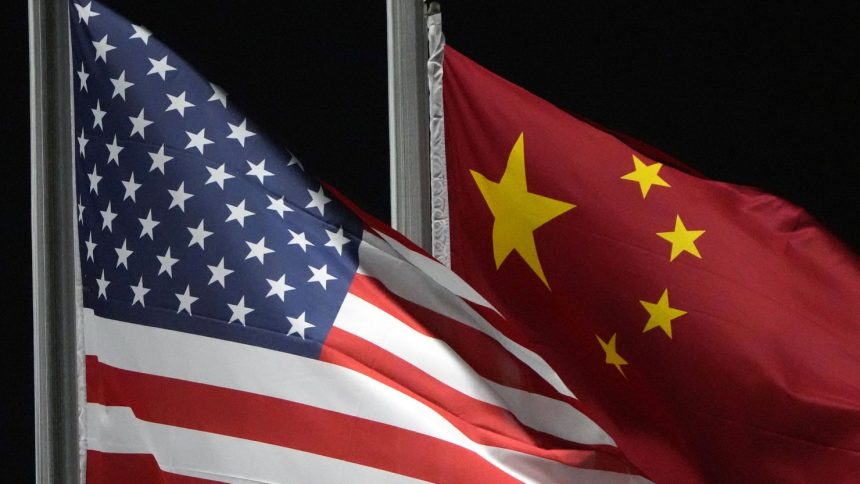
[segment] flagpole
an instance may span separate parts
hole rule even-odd
[[[74,262],[77,255],[74,242],[75,216],[73,173],[74,150],[72,126],[70,47],[69,42],[69,4],[67,0],[29,0],[30,111],[31,161],[31,207],[33,274],[35,456],[36,483],[79,482],[79,452],[77,434],[77,394],[76,317]]]
[[[429,115],[427,81],[427,33],[422,0],[387,0],[388,88],[389,112],[389,135],[392,226],[422,247],[429,250],[431,245],[430,216]]]

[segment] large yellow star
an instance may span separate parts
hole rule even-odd
[[[688,313],[685,311],[670,307],[668,297],[668,291],[666,288],[657,303],[653,303],[639,300],[650,316],[643,331],[643,333],[660,326],[670,339],[672,338],[672,329],[671,324],[672,320]]]
[[[644,164],[636,155],[632,155],[634,166],[634,171],[624,175],[621,179],[638,182],[644,199],[653,185],[667,187],[671,186],[657,174],[663,165],[659,162],[648,165]]]
[[[616,349],[616,333],[613,334],[607,343],[600,338],[601,337],[596,335],[597,339],[606,355],[605,359],[605,363],[614,365],[623,376],[626,377],[621,367],[629,363],[619,355]]]
[[[696,257],[702,258],[694,241],[706,232],[703,230],[688,230],[683,223],[679,215],[676,215],[675,227],[673,232],[663,232],[657,233],[658,236],[668,241],[672,244],[670,258],[670,262],[683,252],[687,252]]]
[[[549,289],[549,284],[539,261],[533,231],[554,218],[575,207],[575,205],[528,192],[526,182],[523,135],[521,132],[510,153],[505,171],[499,182],[493,182],[474,170],[470,171],[494,218],[493,231],[493,250],[497,270],[513,250],[517,251],[528,265]]]

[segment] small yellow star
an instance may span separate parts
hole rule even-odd
[[[504,173],[498,182],[492,181],[474,170],[470,170],[473,177],[494,218],[492,237],[495,262],[497,270],[513,251],[517,252],[547,287],[550,287],[542,268],[538,255],[534,237],[534,231],[549,221],[575,207],[573,204],[545,197],[528,191],[526,181],[523,133],[521,133],[511,150]]]
[[[668,241],[672,244],[670,259],[672,261],[683,252],[687,252],[696,257],[702,258],[695,244],[695,240],[706,232],[703,230],[687,230],[679,215],[676,215],[675,227],[673,232],[663,232],[657,233],[658,236]]]
[[[670,187],[670,185],[657,174],[663,165],[658,162],[648,165],[644,164],[636,155],[633,155],[634,171],[622,176],[621,179],[638,182],[644,199],[647,195],[652,185]]]
[[[605,353],[606,354],[605,363],[614,365],[623,376],[626,377],[621,367],[629,363],[617,353],[616,346],[616,333],[613,334],[607,343],[600,338],[601,337],[596,335],[597,339]]]
[[[688,313],[685,311],[670,307],[668,297],[668,291],[666,288],[657,303],[653,303],[639,300],[650,316],[643,331],[643,333],[660,326],[670,339],[672,338],[672,329],[671,324],[672,320]]]

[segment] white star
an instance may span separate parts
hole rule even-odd
[[[332,247],[336,250],[339,255],[342,255],[342,249],[344,245],[351,241],[343,235],[343,230],[340,226],[337,232],[332,232],[326,229],[325,230],[329,238],[329,241],[325,243],[325,246]]]
[[[179,261],[177,260],[179,259],[173,258],[172,259],[170,246],[169,246],[163,256],[156,256],[160,264],[158,275],[166,272],[168,276],[172,278],[172,266]]]
[[[244,296],[242,296],[237,305],[227,304],[232,313],[229,322],[238,321],[245,327],[245,316],[250,313],[254,311],[253,309],[245,306],[244,300]]]
[[[246,260],[254,257],[258,259],[261,264],[264,263],[264,257],[266,254],[273,253],[275,250],[270,249],[265,246],[265,236],[260,241],[256,243],[246,242],[249,248],[249,253],[246,257]]]
[[[245,174],[257,177],[261,184],[264,184],[264,178],[267,176],[273,176],[273,174],[265,169],[265,158],[256,165],[249,161],[246,161],[250,168],[250,170]]]
[[[226,137],[229,139],[235,139],[239,142],[242,147],[244,147],[246,137],[247,138],[257,134],[246,129],[246,124],[247,120],[245,118],[240,125],[234,125],[228,122],[228,126],[232,132]]]
[[[152,66],[150,70],[147,73],[147,75],[157,74],[163,79],[161,80],[166,80],[166,72],[177,70],[174,66],[169,65],[167,62],[167,54],[162,59],[158,60],[152,58],[148,58]]]
[[[187,229],[191,234],[192,236],[188,246],[189,247],[196,244],[200,246],[201,249],[205,250],[205,239],[213,234],[213,232],[205,230],[204,224],[204,220],[202,218],[197,228],[188,227]]]
[[[134,173],[132,172],[129,179],[130,180],[122,181],[125,191],[123,201],[129,198],[134,202],[136,202],[136,192],[142,185],[135,182],[134,177]]]
[[[82,199],[80,195],[79,196],[79,201],[77,206],[78,210],[78,219],[80,223],[83,223],[83,214],[86,207],[82,204]]]
[[[175,294],[179,302],[179,306],[177,310],[177,314],[185,310],[189,315],[192,315],[191,306],[198,298],[191,295],[190,292],[190,285],[187,285],[185,292],[182,294],[177,293]]]
[[[195,195],[185,192],[184,187],[184,182],[182,182],[179,187],[175,190],[168,190],[172,199],[169,209],[174,207],[178,207],[183,213],[184,211],[185,201],[189,199]]]
[[[142,26],[132,24],[132,29],[133,27],[134,32],[129,38],[129,40],[137,38],[141,40],[146,45],[148,45],[148,40],[152,33],[149,30]]]
[[[295,289],[285,283],[285,275],[282,275],[278,280],[274,280],[266,279],[270,286],[270,290],[266,297],[277,295],[283,302],[285,292],[290,291]]]
[[[290,207],[286,206],[282,197],[278,199],[272,197],[267,194],[268,199],[269,197],[270,204],[267,208],[276,212],[282,219],[284,212],[291,212],[293,211]]]
[[[119,154],[124,148],[118,145],[117,141],[117,137],[115,134],[114,136],[112,144],[106,144],[106,148],[107,148],[109,152],[109,156],[107,164],[114,162],[119,166],[118,158]]]
[[[309,189],[307,190],[311,197],[311,201],[307,204],[305,208],[317,208],[322,216],[324,215],[325,205],[331,201],[324,193],[322,185],[317,192],[315,192]]]
[[[164,154],[164,144],[162,144],[158,152],[152,152],[148,153],[152,161],[152,164],[149,171],[151,172],[157,169],[163,174],[165,173],[165,166],[166,162],[172,160],[173,157]]]
[[[85,158],[85,148],[89,141],[84,135],[84,131],[82,127],[81,134],[77,139],[79,146],[79,153],[82,158]]]
[[[304,171],[304,168],[301,162],[295,156],[291,154],[291,158],[287,165],[288,167],[290,166],[297,165],[300,169],[300,170]]]
[[[224,264],[224,260],[223,256],[218,265],[216,266],[207,265],[212,274],[211,279],[210,277],[209,285],[213,284],[214,282],[218,282],[224,289],[225,285],[225,278],[229,275],[235,271],[225,268]]]
[[[98,298],[103,298],[107,299],[106,294],[106,289],[110,283],[109,281],[105,279],[104,274],[104,268],[100,277],[96,279],[98,286]]]
[[[305,330],[311,328],[315,327],[315,325],[306,321],[304,311],[297,318],[287,317],[291,327],[286,335],[298,334],[303,339],[305,339]]]
[[[177,111],[181,117],[184,117],[184,110],[190,107],[194,107],[195,105],[185,100],[186,92],[184,91],[177,96],[173,96],[169,94],[166,94],[171,104],[166,108],[165,112],[173,110]]]
[[[137,133],[139,133],[142,139],[145,139],[145,128],[153,123],[153,122],[144,118],[144,108],[142,108],[138,116],[134,117],[129,116],[129,119],[133,125],[131,132],[129,136],[131,138]]]
[[[233,220],[239,222],[240,226],[244,227],[244,219],[249,216],[254,215],[254,212],[249,211],[245,209],[245,200],[243,199],[239,204],[235,205],[226,204],[230,214],[225,221],[226,222]]]
[[[234,178],[234,176],[230,174],[226,173],[225,168],[226,164],[222,164],[219,168],[215,169],[211,168],[207,166],[206,169],[210,172],[210,176],[204,184],[217,183],[222,190],[224,187],[224,181],[228,179]]]
[[[115,249],[117,256],[117,262],[116,266],[117,268],[121,265],[128,269],[128,258],[133,254],[132,250],[127,249],[127,242],[125,239],[121,247]]]
[[[92,234],[90,231],[88,239],[85,243],[87,251],[86,259],[94,261],[94,251],[98,244],[94,243],[92,239]]]
[[[107,40],[108,36],[104,35],[100,41],[91,41],[96,50],[96,54],[95,58],[96,62],[100,57],[106,63],[106,56],[108,52],[115,49],[115,47],[108,44]]]
[[[327,281],[332,280],[336,280],[336,277],[329,275],[327,271],[327,265],[323,265],[322,267],[318,268],[313,267],[309,265],[308,267],[313,274],[307,282],[319,282],[323,289],[327,289]]]
[[[154,239],[153,229],[161,223],[152,219],[152,210],[150,209],[146,218],[138,218],[142,226],[140,238],[144,238],[144,235],[148,235],[151,240],[155,240]]]
[[[288,230],[293,238],[288,242],[288,245],[299,245],[303,251],[303,252],[307,252],[307,246],[314,246],[314,244],[308,241],[306,237],[304,232],[296,233],[289,229]]]
[[[97,100],[97,104],[96,108],[92,109],[91,110],[93,114],[94,118],[93,127],[94,130],[97,126],[103,130],[104,130],[103,123],[103,119],[106,113],[106,112],[100,109],[100,100]]]
[[[82,6],[78,4],[74,4],[74,6],[77,11],[79,18],[79,23],[82,22],[88,25],[89,19],[92,17],[98,16],[101,14],[92,10],[92,2],[89,2],[86,6]]]
[[[203,154],[205,145],[212,144],[214,141],[205,138],[205,127],[196,134],[188,131],[186,131],[187,136],[189,137],[189,141],[185,149],[188,149],[193,147],[198,149],[201,154]]]
[[[76,72],[80,81],[80,91],[88,91],[87,78],[88,80],[89,75],[84,68],[84,64],[82,61],[81,70]]]
[[[110,232],[112,232],[112,221],[116,218],[117,214],[112,212],[111,207],[111,203],[110,200],[106,210],[100,212],[103,218],[103,222],[102,229],[106,229]]]
[[[96,195],[98,195],[98,184],[102,178],[97,172],[97,168],[94,164],[92,173],[86,174],[89,180],[90,188],[90,192],[95,192]]]
[[[129,88],[135,84],[125,80],[125,71],[123,70],[117,79],[110,78],[110,80],[114,87],[112,99],[119,95],[124,101],[126,99],[125,95],[125,91]]]
[[[142,275],[137,286],[130,286],[130,288],[134,293],[132,305],[139,303],[142,307],[146,307],[145,306],[144,296],[151,290],[143,286],[142,279]]]
[[[226,102],[227,93],[221,88],[213,83],[210,83],[210,86],[213,90],[213,94],[207,101],[217,101],[222,103],[223,107],[227,108],[226,107],[227,101]]]

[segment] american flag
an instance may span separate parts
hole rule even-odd
[[[515,323],[506,320],[455,274],[391,231],[365,216],[307,174],[296,157],[273,143],[232,104],[225,90],[207,81],[143,27],[132,24],[98,3],[71,3],[71,19],[78,230],[87,400],[82,412],[86,475],[90,482],[139,482],[207,479],[234,482],[342,482],[435,481],[636,482],[644,480],[543,359],[514,337]]]

